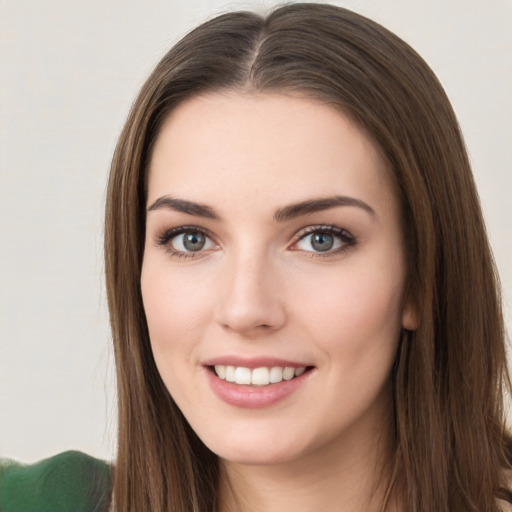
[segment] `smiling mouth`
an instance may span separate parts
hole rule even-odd
[[[240,385],[260,387],[279,383],[283,381],[288,381],[298,377],[313,368],[304,366],[298,367],[285,366],[261,367],[252,369],[245,367],[241,367],[226,365],[216,365],[210,367],[211,371],[220,379],[236,384]]]

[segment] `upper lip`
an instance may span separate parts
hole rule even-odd
[[[238,356],[225,355],[227,356],[219,356],[204,361],[202,365],[207,366],[223,365],[228,366],[243,367],[253,369],[263,367],[291,367],[295,368],[312,366],[306,363],[273,357],[253,357],[249,358]]]

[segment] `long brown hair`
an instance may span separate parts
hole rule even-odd
[[[408,266],[408,293],[419,314],[420,326],[415,332],[404,331],[393,372],[396,444],[394,457],[388,469],[388,497],[399,494],[405,510],[417,512],[443,512],[498,511],[497,497],[510,499],[503,480],[503,468],[510,468],[512,456],[502,408],[504,388],[509,387],[499,286],[467,155],[454,113],[440,83],[422,59],[403,41],[373,21],[339,7],[316,4],[293,4],[280,7],[265,17],[243,12],[221,15],[192,31],[164,56],[141,90],[128,117],[113,158],[107,197],[105,235],[106,279],[117,371],[119,422],[118,457],[115,465],[114,502],[117,510],[125,512],[211,512],[215,506],[219,478],[217,458],[198,439],[166,390],[153,360],[140,292],[140,278],[145,228],[145,182],[148,158],[163,120],[177,104],[196,94],[221,90],[297,92],[327,103],[351,116],[378,146],[396,181],[402,207]]]

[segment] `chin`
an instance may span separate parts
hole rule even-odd
[[[313,449],[306,440],[292,435],[285,436],[282,432],[270,432],[258,431],[250,435],[247,431],[245,437],[227,432],[222,436],[213,438],[210,431],[203,441],[209,449],[224,461],[236,464],[252,466],[268,466],[284,464],[296,461]]]
[[[253,447],[245,447],[245,450],[238,449],[234,450],[230,449],[222,451],[216,454],[220,457],[219,458],[229,463],[248,466],[271,466],[283,464],[296,460],[298,456],[297,454],[284,453],[283,451],[279,450],[273,451],[266,449],[260,449]]]

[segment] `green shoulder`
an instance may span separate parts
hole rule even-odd
[[[109,465],[104,462],[77,451],[68,451],[31,465],[24,465],[8,460],[0,460],[0,512],[108,512],[111,490],[111,470]]]

